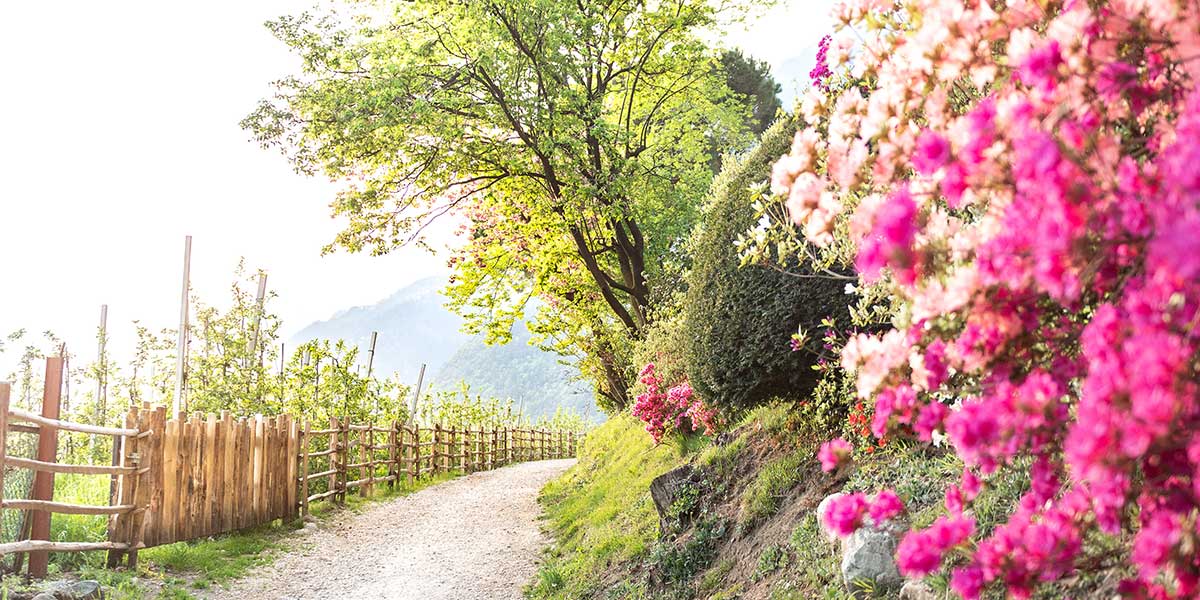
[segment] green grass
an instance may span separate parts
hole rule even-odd
[[[649,493],[649,485],[654,478],[686,462],[688,457],[701,444],[694,441],[685,446],[654,446],[641,423],[626,414],[613,418],[589,434],[576,465],[544,488],[540,498],[558,543],[546,556],[541,572],[526,591],[531,598],[578,598],[595,592],[603,584],[602,573],[612,565],[646,558],[657,539],[658,517]],[[638,582],[624,581],[607,590],[606,598],[641,598],[646,594],[645,586]]]
[[[777,512],[784,497],[793,488],[809,473],[803,466],[814,461],[814,452],[811,447],[803,446],[789,454],[770,463],[761,468],[743,495],[739,520],[745,525],[770,516]]]

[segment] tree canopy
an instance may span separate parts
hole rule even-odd
[[[275,96],[263,102],[243,123],[263,145],[281,147],[300,172],[325,174],[346,184],[331,207],[347,224],[329,247],[383,253],[417,240],[432,221],[453,211],[461,220],[464,245],[450,260],[458,272],[449,290],[452,307],[468,318],[468,328],[503,341],[532,298],[542,299],[531,329],[545,345],[581,358],[581,369],[596,382],[603,404],[615,408],[627,403],[626,383],[634,377],[627,357],[629,341],[639,337],[652,317],[656,294],[682,276],[682,246],[712,177],[709,161],[713,151],[746,145],[751,111],[743,96],[730,92],[715,52],[702,37],[735,4],[696,0],[641,2],[570,2],[562,0],[417,1],[396,3],[390,13],[284,17],[268,24],[276,36],[303,58],[303,73],[278,82]]]

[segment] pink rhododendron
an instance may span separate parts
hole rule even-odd
[[[818,458],[821,464],[823,471],[828,472],[833,471],[845,463],[852,456],[853,448],[850,443],[840,437],[833,440],[823,443],[818,450]]]
[[[875,525],[881,525],[885,522],[899,516],[905,509],[904,504],[896,493],[891,490],[882,490],[876,494],[869,504],[868,513]]]
[[[863,38],[853,59],[843,48],[800,105],[807,121],[771,183],[788,199],[789,216],[808,241],[841,257],[852,256],[864,283],[883,285],[894,301],[892,329],[853,336],[842,349],[840,366],[854,375],[857,395],[876,406],[871,428],[877,436],[911,436],[928,442],[943,431],[968,470],[946,496],[951,515],[901,541],[897,559],[907,575],[937,572],[947,551],[957,547],[966,560],[951,572],[951,588],[964,598],[978,598],[990,587],[1020,599],[1076,568],[1085,535],[1098,531],[1131,539],[1136,578],[1122,584],[1121,594],[1133,598],[1193,598],[1200,588],[1200,434],[1200,252],[1200,6],[1171,0],[1033,2],[844,0],[834,8],[834,18]],[[975,532],[967,512],[982,485],[978,478],[1003,469],[1027,469],[1031,485],[1006,523],[966,545]],[[843,526],[862,519],[863,505],[848,505],[838,512]]]
[[[646,391],[636,397],[632,410],[633,415],[646,423],[646,431],[650,433],[656,444],[661,442],[668,433],[675,432],[689,434],[703,429],[706,434],[713,434],[717,427],[717,413],[714,409],[705,405],[694,393],[689,383],[684,381],[662,392],[663,383],[657,374],[654,363],[648,363],[639,374],[639,379],[646,387]]]
[[[825,526],[840,537],[848,536],[861,527],[864,517],[867,513],[868,505],[865,495],[860,493],[841,495],[830,501],[824,514],[820,516]]]

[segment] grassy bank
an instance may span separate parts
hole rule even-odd
[[[545,557],[545,563],[528,591],[532,598],[578,598],[615,582],[606,581],[615,566],[636,561],[647,554],[658,536],[658,518],[648,490],[652,479],[687,461],[688,449],[665,445],[654,447],[641,422],[622,414],[590,432],[576,464],[565,475],[545,486],[540,499],[557,542]]]

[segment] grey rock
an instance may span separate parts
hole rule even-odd
[[[844,493],[838,492],[826,497],[819,503],[816,514],[819,528],[824,538],[831,543],[837,543],[840,537],[834,532],[826,527],[823,516],[831,502],[845,495]]]
[[[921,580],[907,580],[901,588],[899,594],[899,600],[940,600],[938,596],[928,584]]]
[[[98,582],[93,580],[81,580],[79,581],[61,581],[52,583],[46,586],[43,593],[48,594],[57,600],[93,600],[102,598],[103,593],[102,588]]]
[[[42,592],[32,597],[32,600],[59,600],[55,595],[48,592]]]
[[[650,492],[660,519],[660,532],[666,532],[669,528],[668,516],[671,508],[678,499],[682,490],[701,485],[703,477],[703,472],[689,465],[684,465],[655,478],[650,485]]]
[[[843,543],[843,555],[841,565],[843,580],[848,590],[858,599],[868,596],[859,582],[865,582],[875,589],[897,589],[903,582],[894,559],[897,542],[895,536],[891,532],[865,527],[856,531]]]

